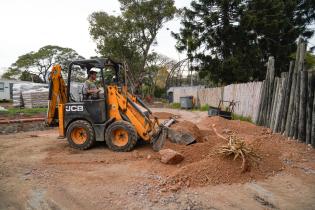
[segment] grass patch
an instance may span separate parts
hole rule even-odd
[[[247,117],[235,114],[236,113],[232,113],[232,119],[235,120],[246,121],[252,123],[253,123],[251,117]]]
[[[0,100],[0,104],[3,103],[7,104],[8,103],[12,103],[12,100]]]
[[[160,100],[160,102],[162,102],[163,104],[167,104],[168,102],[168,100],[163,98],[162,98],[158,100]]]
[[[194,107],[193,109],[189,109],[189,110],[194,111],[208,111],[209,109],[209,105],[207,104],[205,105],[204,105],[200,107]],[[167,105],[169,106],[167,107],[174,109],[181,109],[181,107],[180,103],[172,103]]]
[[[170,106],[170,108],[176,109],[180,109],[181,107],[180,103],[171,103]]]
[[[208,111],[209,109],[209,105],[207,104],[205,105],[204,105],[200,107],[195,107],[191,110],[194,111]]]
[[[28,108],[30,109],[26,108],[25,109],[15,108],[9,108],[8,111],[0,111],[0,115],[5,116],[13,116],[22,114],[28,116],[30,116],[38,114],[45,113],[47,112],[47,108]]]
[[[199,109],[199,111],[208,111],[209,109],[209,105],[208,104],[201,106]]]

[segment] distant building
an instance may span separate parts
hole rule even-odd
[[[11,100],[13,97],[13,84],[17,82],[13,80],[8,80],[0,79],[0,100]]]
[[[13,98],[13,86],[14,84],[25,83],[30,83],[24,81],[14,80],[0,79],[0,101],[8,100],[12,100]]]

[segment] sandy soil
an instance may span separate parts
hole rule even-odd
[[[175,146],[168,143],[165,147],[173,147],[188,156],[180,165],[165,165],[159,162],[158,154],[152,151],[150,145],[138,145],[134,151],[127,153],[116,153],[111,151],[102,143],[87,151],[81,151],[70,148],[65,139],[57,139],[57,130],[34,132],[27,132],[11,135],[0,135],[0,209],[315,209],[315,150],[306,145],[292,141],[288,141],[279,135],[273,135],[266,129],[248,124],[245,129],[242,122],[236,121],[226,121],[214,118],[205,123],[206,112],[191,112],[182,110],[162,109],[154,109],[155,112],[167,112],[180,116],[179,120],[187,120],[196,123],[205,136],[210,139],[215,138],[209,124],[215,124],[218,132],[223,133],[227,129],[237,132],[260,151],[264,151],[265,147],[279,147],[280,153],[262,154],[271,157],[281,165],[281,170],[275,171],[267,176],[249,180],[245,179],[240,182],[234,181],[233,177],[226,183],[208,181],[204,182],[198,182],[199,178],[189,180],[192,184],[183,186],[178,185],[177,178],[182,177],[183,173],[195,164],[206,161],[211,160],[203,157],[204,153],[197,154],[192,152],[197,147],[199,152],[206,150],[207,142],[188,146]],[[232,160],[219,160],[228,165]],[[196,172],[189,175],[198,177]],[[241,173],[234,176],[241,177]],[[287,150],[292,147],[297,149]]]

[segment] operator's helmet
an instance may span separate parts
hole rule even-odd
[[[93,69],[91,69],[88,73],[88,75],[90,75],[94,73],[98,74],[97,73],[97,71]]]

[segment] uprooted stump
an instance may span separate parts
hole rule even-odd
[[[248,147],[245,142],[245,141],[235,135],[231,135],[227,138],[228,140],[228,144],[220,147],[217,152],[217,153],[226,157],[228,157],[232,156],[234,161],[238,158],[242,158],[242,164],[241,168],[243,173],[249,169],[251,163],[256,163],[260,160],[260,156],[255,153],[252,148]]]
[[[185,157],[181,154],[171,149],[164,149],[159,151],[160,157],[161,162],[167,164],[177,164],[181,162],[184,158]]]

